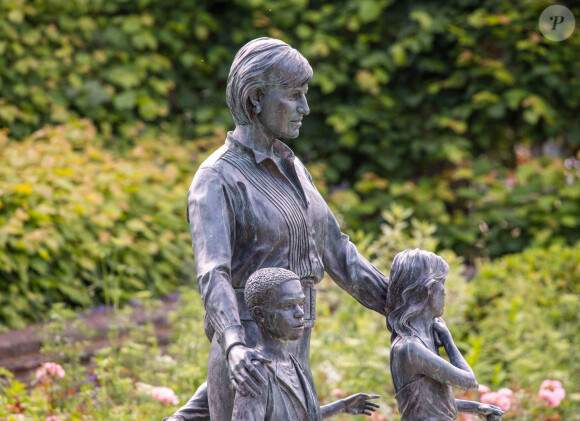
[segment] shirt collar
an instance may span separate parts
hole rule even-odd
[[[233,137],[233,132],[229,131],[227,135],[226,144],[228,147],[232,147],[251,156],[257,164],[259,164],[270,157],[243,144]],[[293,151],[284,143],[277,139],[276,139],[273,145],[273,150],[274,154],[278,156],[283,160],[293,163],[295,158]]]

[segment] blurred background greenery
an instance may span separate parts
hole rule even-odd
[[[225,81],[235,52],[250,39],[268,35],[287,41],[307,58],[315,71],[308,96],[311,111],[297,140],[288,143],[304,161],[343,228],[372,261],[386,271],[395,252],[415,245],[439,252],[454,262],[460,293],[449,296],[450,325],[483,383],[530,386],[550,376],[561,379],[569,392],[562,419],[571,420],[580,410],[580,367],[573,355],[578,353],[580,294],[580,37],[577,31],[565,42],[548,41],[538,30],[538,16],[551,1],[461,0],[434,2],[375,0],[308,1],[42,0],[5,0],[0,3],[0,321],[4,329],[18,327],[42,317],[54,303],[62,302],[79,311],[102,304],[119,307],[134,297],[160,297],[183,287],[197,289],[184,206],[186,191],[199,163],[221,144],[233,123],[225,102]],[[339,347],[345,329],[336,317],[321,310],[320,322],[336,336],[313,356],[323,366],[325,351],[340,355],[354,350]],[[386,352],[389,339],[380,319],[362,312],[359,319],[377,327],[367,351]],[[321,309],[349,299],[330,290],[321,295]],[[343,320],[356,337],[361,321]],[[571,11],[580,18],[580,7],[570,4]],[[368,372],[356,379],[364,387]],[[342,302],[350,315],[357,310]],[[323,376],[320,383],[333,384]]]

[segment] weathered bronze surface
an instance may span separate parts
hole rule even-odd
[[[452,391],[452,386],[467,390],[476,390],[478,386],[474,373],[456,346],[448,329],[442,318],[445,302],[445,289],[444,284],[449,268],[446,262],[440,257],[430,252],[415,249],[401,252],[394,259],[390,274],[390,282],[388,290],[388,305],[390,312],[387,318],[387,325],[392,334],[390,361],[392,378],[401,417],[401,421],[448,421],[455,420],[459,412],[474,414],[491,421],[500,419],[504,412],[496,406],[471,401],[455,400]],[[444,348],[449,358],[450,363],[439,355],[440,346]]]
[[[310,174],[288,146],[278,139],[297,138],[303,117],[310,113],[306,97],[312,70],[306,59],[297,51],[284,42],[269,38],[260,38],[247,43],[236,55],[228,78],[227,101],[237,127],[228,134],[225,144],[208,158],[196,173],[188,194],[188,216],[196,265],[198,286],[206,309],[206,332],[212,342],[208,364],[208,379],[184,407],[177,411],[170,420],[206,420],[229,421],[232,415],[234,395],[257,397],[266,391],[267,383],[253,362],[269,363],[271,359],[255,348],[258,338],[258,327],[249,314],[243,299],[244,284],[250,275],[261,268],[276,267],[290,270],[299,276],[305,298],[305,327],[301,338],[289,342],[288,349],[304,369],[305,377],[312,383],[309,360],[310,337],[315,318],[316,286],[326,271],[335,282],[363,305],[384,315],[388,279],[357,252],[356,248],[341,231],[337,222],[313,183]]]
[[[256,348],[272,362],[267,365],[256,363],[256,369],[265,380],[266,390],[257,397],[239,394],[235,395],[232,421],[318,421],[340,413],[361,414],[370,415],[379,406],[368,401],[379,396],[360,393],[320,408],[314,387],[306,375],[303,366],[289,351],[289,341],[300,339],[305,329],[305,309],[306,299],[298,276],[289,270],[278,268],[267,268],[259,270],[250,277],[246,284],[245,301],[250,313],[257,324],[259,333]]]

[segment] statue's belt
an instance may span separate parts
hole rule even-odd
[[[305,327],[309,329],[313,327],[316,314],[315,310],[316,304],[316,290],[313,285],[314,283],[312,279],[306,278],[301,280],[303,289],[306,300],[304,308],[305,316]],[[238,304],[238,308],[241,321],[254,321],[249,312],[244,299],[244,288],[234,288]]]

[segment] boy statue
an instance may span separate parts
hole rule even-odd
[[[245,286],[245,300],[248,310],[258,326],[259,336],[256,348],[272,361],[269,365],[263,365],[263,375],[267,382],[267,387],[261,395],[256,397],[235,393],[232,421],[318,421],[340,413],[371,415],[379,405],[368,401],[380,396],[359,393],[320,408],[313,385],[305,374],[304,369],[298,359],[288,351],[288,342],[300,339],[304,331],[304,305],[306,300],[299,277],[289,270],[280,268],[265,268],[257,271],[250,276]]]

